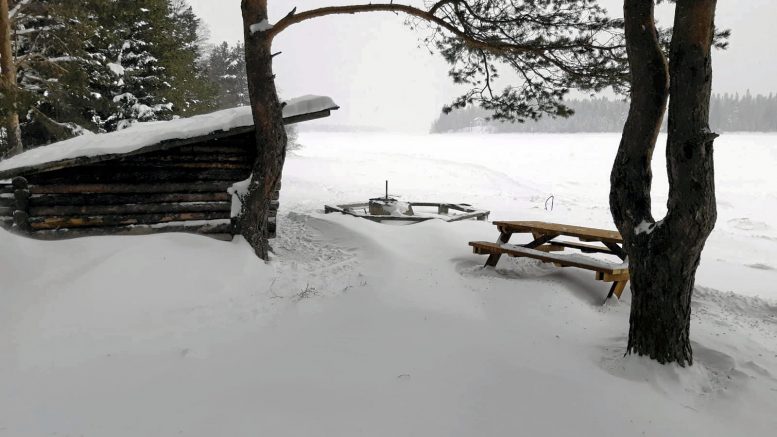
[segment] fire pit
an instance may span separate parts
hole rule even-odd
[[[370,199],[366,202],[353,203],[336,205],[325,205],[325,213],[331,213],[338,212],[378,222],[416,223],[433,219],[438,219],[451,222],[470,219],[487,220],[491,211],[477,209],[466,203],[418,202],[402,201],[388,195],[388,181],[386,187],[386,196]]]

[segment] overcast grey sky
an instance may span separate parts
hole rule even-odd
[[[274,43],[275,50],[284,52],[274,61],[274,68],[282,95],[288,97],[306,94],[323,94],[332,96],[342,109],[325,122],[331,124],[380,127],[390,130],[426,132],[442,106],[455,96],[457,89],[449,82],[445,61],[418,45],[420,33],[409,30],[404,24],[404,17],[386,13],[373,13],[353,16],[326,17],[292,26],[277,37]],[[714,54],[714,92],[743,92],[748,89],[755,93],[777,92],[777,52],[774,48],[777,31],[773,23],[777,15],[777,0],[718,0],[717,26],[733,30],[730,49]],[[208,27],[212,42],[228,41],[233,42],[242,39],[240,0],[188,0]],[[272,23],[296,6],[299,11],[329,5],[363,3],[357,0],[269,0]],[[601,0],[613,15],[621,15],[622,0]],[[671,24],[671,12],[663,7],[658,17],[664,24]],[[420,4],[423,0],[405,1],[401,3]]]

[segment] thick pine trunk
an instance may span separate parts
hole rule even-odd
[[[251,32],[250,26],[268,18],[266,0],[243,0],[242,5],[243,14],[247,72],[250,97],[256,131],[257,158],[252,170],[253,174],[243,206],[240,221],[241,232],[260,258],[267,260],[269,251],[268,236],[268,219],[273,192],[279,187],[284,162],[287,139],[283,122],[282,107],[277,94],[272,69],[271,37],[264,31]]]
[[[0,91],[9,102],[8,113],[4,116],[0,117],[0,122],[6,130],[6,142],[5,147],[0,147],[0,159],[20,153],[22,150],[21,133],[19,125],[19,118],[18,113],[15,109],[16,101],[16,70],[14,62],[11,44],[11,25],[9,15],[8,0],[0,0]]]
[[[650,163],[667,96],[667,66],[654,35],[653,3],[640,0],[624,0],[624,11],[629,61],[632,68],[632,101],[620,148],[612,173],[611,209],[616,223],[623,236],[630,263],[632,298],[628,352],[648,356],[662,363],[675,362],[683,366],[692,364],[692,350],[689,336],[692,293],[696,271],[704,244],[715,223],[715,202],[712,163],[712,141],[716,135],[709,133],[708,122],[711,75],[710,49],[712,38],[715,0],[678,0],[671,49],[669,124],[667,159],[670,187],[667,217],[656,224],[650,210]]]

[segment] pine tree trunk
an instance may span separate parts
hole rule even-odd
[[[272,195],[279,185],[285,158],[285,152],[287,140],[283,122],[282,107],[277,94],[272,67],[271,38],[263,31],[251,33],[250,26],[267,19],[267,0],[243,0],[242,5],[245,41],[246,65],[250,98],[256,130],[257,159],[253,167],[253,172],[241,213],[240,222],[241,232],[260,258],[267,260],[269,251],[268,234],[268,222],[269,206]]]
[[[17,93],[16,82],[16,72],[11,43],[11,25],[9,15],[8,0],[0,0],[0,91],[9,102],[8,113],[0,121],[6,132],[6,142],[5,147],[0,147],[0,159],[9,156],[21,153],[22,149],[21,133],[20,129],[18,112],[16,110],[16,97]]]
[[[648,356],[662,363],[675,362],[683,366],[693,364],[690,334],[691,300],[696,271],[705,241],[713,229],[716,216],[712,156],[712,142],[716,136],[709,131],[708,123],[711,76],[710,48],[712,41],[715,0],[677,0],[669,70],[656,38],[652,1],[624,0],[624,12],[629,60],[632,71],[632,101],[621,144],[611,177],[611,208],[615,222],[624,237],[624,246],[630,261],[632,304],[627,352]],[[650,208],[650,162],[668,95],[670,95],[667,158],[670,187],[667,217],[655,224]],[[667,72],[672,79],[667,82]]]

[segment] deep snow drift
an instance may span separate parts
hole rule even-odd
[[[386,178],[402,200],[464,202],[493,211],[491,219],[533,219],[612,228],[607,207],[607,177],[618,139],[617,135],[460,135],[430,136],[302,133],[303,149],[287,159],[274,261],[260,264],[242,240],[227,243],[189,235],[90,238],[60,242],[33,242],[0,230],[0,436],[64,435],[111,436],[400,435],[772,435],[777,424],[777,264],[777,173],[777,135],[726,135],[717,141],[719,220],[700,266],[692,325],[696,365],[688,370],[659,365],[638,357],[623,357],[628,324],[629,288],[621,301],[600,306],[608,288],[586,271],[553,268],[528,260],[502,258],[497,271],[481,269],[484,257],[471,254],[467,241],[496,239],[494,226],[481,222],[430,222],[406,226],[388,226],[337,214],[322,215],[323,203],[362,201],[381,193]],[[666,192],[660,151],[656,151],[656,193]],[[555,195],[553,211],[544,209],[549,195]],[[658,194],[655,209],[660,212],[666,199]]]

